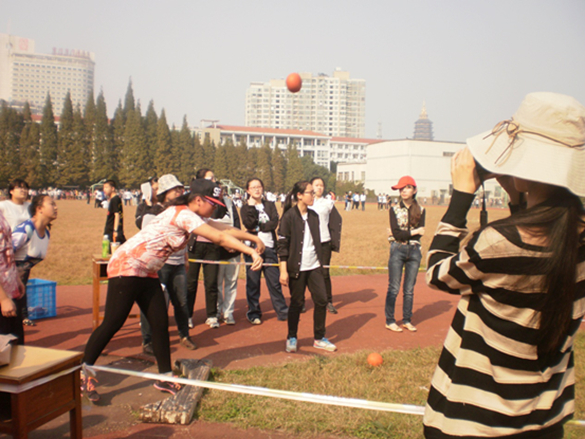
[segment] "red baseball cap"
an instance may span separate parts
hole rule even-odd
[[[404,176],[402,177],[401,177],[398,183],[391,188],[394,190],[402,190],[405,186],[410,185],[414,187],[416,187],[417,186],[415,180],[410,176]]]

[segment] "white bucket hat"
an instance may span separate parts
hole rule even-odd
[[[161,176],[158,181],[159,185],[158,190],[158,195],[164,194],[166,192],[174,188],[179,187],[185,187],[174,175],[170,174],[166,174]]]
[[[572,97],[560,94],[545,92],[528,94],[511,120],[506,120],[497,124],[493,130],[467,139],[467,144],[475,160],[488,171],[498,174],[513,176],[528,180],[541,182],[566,188],[580,196],[585,196],[585,107]]]

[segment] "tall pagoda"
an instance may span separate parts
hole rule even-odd
[[[413,139],[418,140],[422,140],[433,141],[433,135],[432,122],[428,118],[426,110],[425,102],[423,102],[421,113],[418,120],[415,122],[415,126]]]

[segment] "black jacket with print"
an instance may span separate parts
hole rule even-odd
[[[277,253],[279,257],[280,261],[287,261],[287,270],[290,276],[294,278],[298,277],[300,272],[304,239],[305,223],[297,206],[290,209],[282,216],[278,232]],[[321,265],[323,264],[323,258],[320,235],[319,222],[319,215],[314,211],[308,208],[307,213],[307,220],[315,248],[318,260]]]

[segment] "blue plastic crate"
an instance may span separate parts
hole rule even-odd
[[[56,316],[56,282],[40,279],[29,279],[26,288],[28,311],[28,317],[32,320]]]

